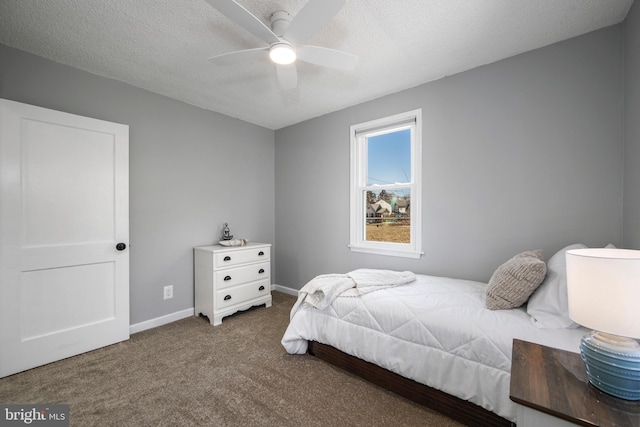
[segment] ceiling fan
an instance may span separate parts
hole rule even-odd
[[[272,14],[270,20],[271,28],[267,27],[263,22],[235,1],[231,0],[205,0],[212,6],[228,18],[265,42],[269,46],[230,52],[215,56],[208,59],[218,65],[225,65],[252,60],[261,60],[269,58],[276,64],[277,78],[282,89],[293,89],[297,87],[297,69],[295,63],[297,59],[312,64],[344,70],[351,70],[357,65],[358,57],[349,53],[328,48],[302,44],[333,18],[344,5],[346,0],[309,0],[295,17],[284,11],[277,11]]]

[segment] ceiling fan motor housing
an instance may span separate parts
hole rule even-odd
[[[295,50],[290,42],[282,38],[285,32],[293,18],[294,17],[285,11],[276,11],[271,16],[270,20],[273,33],[280,38],[280,42],[274,43],[270,46],[270,59],[277,64],[285,65],[295,62],[296,58]]]
[[[270,20],[271,26],[273,33],[279,37],[283,36],[285,32],[293,18],[294,17],[285,11],[276,11],[271,15]]]

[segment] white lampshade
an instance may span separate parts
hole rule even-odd
[[[623,249],[591,248],[570,250],[566,252],[567,283],[569,315],[572,320],[581,325],[598,331],[629,338],[640,339],[640,251]]]
[[[296,59],[297,56],[295,51],[292,46],[286,43],[275,43],[270,49],[269,56],[272,61],[277,64],[285,65],[293,63]]]

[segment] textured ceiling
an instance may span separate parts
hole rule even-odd
[[[283,92],[279,87],[274,66],[266,61],[227,67],[216,66],[207,60],[212,56],[240,49],[263,47],[264,43],[229,20],[203,0],[0,0],[0,43],[96,74],[120,81],[194,105],[272,129],[280,128],[543,46],[621,22],[634,0],[348,0],[340,13],[306,43],[350,52],[360,57],[355,71],[340,71],[298,62],[298,89]],[[294,15],[304,6],[306,0],[237,0],[268,26],[271,12],[285,10]]]

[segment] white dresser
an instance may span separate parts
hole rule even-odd
[[[249,242],[246,246],[226,247],[219,245],[194,247],[195,269],[195,316],[204,315],[208,317],[212,325],[218,325],[222,323],[222,318],[241,310],[245,310],[253,306],[264,304],[268,307],[272,305],[270,270],[270,244],[253,243]]]

